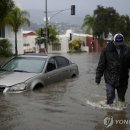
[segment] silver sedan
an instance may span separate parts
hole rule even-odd
[[[78,75],[79,73],[78,66],[74,63],[73,63],[68,59],[65,57],[61,56],[57,56],[37,55],[31,55],[27,54],[29,55],[21,55],[13,58],[3,65],[0,69],[0,92],[7,93],[17,93],[29,90],[33,90],[37,88],[46,86],[55,82],[60,81],[65,79],[74,77]]]

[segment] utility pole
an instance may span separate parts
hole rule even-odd
[[[45,0],[45,13],[46,25],[46,34],[45,47],[45,48],[48,53],[48,15],[47,4],[47,0]]]
[[[47,0],[45,0],[45,18],[46,22],[45,29],[45,35],[46,33],[45,38],[45,48],[48,53],[48,43],[49,39],[48,34],[49,36],[48,22],[48,10],[47,5],[48,7]],[[75,15],[75,5],[71,5],[71,10],[71,15]],[[61,10],[54,14],[51,18],[60,13],[67,10],[70,10],[70,9],[64,9],[66,10]]]

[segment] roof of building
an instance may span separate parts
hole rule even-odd
[[[74,33],[72,34],[76,36],[89,37],[93,37],[93,35],[89,34],[82,34],[78,33]]]
[[[23,36],[32,36],[36,35],[36,32],[34,31],[23,31],[22,34],[23,32]]]

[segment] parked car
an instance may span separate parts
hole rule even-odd
[[[60,56],[56,56],[40,55],[32,54],[28,54],[26,55],[22,55],[15,57],[14,57],[8,61],[8,62],[1,66],[0,71],[0,92],[6,93],[10,93],[17,92],[17,93],[29,90],[33,90],[37,88],[46,86],[55,82],[60,81],[65,79],[74,77],[78,75],[79,74],[78,67],[75,63],[73,63],[68,59],[66,57]]]

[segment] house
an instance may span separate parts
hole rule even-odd
[[[69,47],[73,40],[78,39],[80,39],[82,42],[81,46],[81,50],[84,51],[88,52],[91,51],[90,47],[89,45],[91,44],[93,37],[92,35],[87,34],[83,34],[73,33],[73,31],[71,30],[67,30],[65,34],[60,35],[56,36],[59,38],[59,43],[54,44],[52,45],[48,45],[48,52],[51,53],[67,53],[69,51]]]
[[[15,53],[15,35],[11,26],[6,25],[6,26],[1,27],[0,30],[0,38],[4,38],[9,40],[12,45],[12,52]],[[18,54],[23,54],[23,38],[22,31],[23,31],[21,27],[18,31],[17,36],[17,44]],[[19,2],[16,0],[14,0],[15,4],[19,7],[20,7]]]
[[[99,37],[92,36],[94,35],[86,34],[75,33],[71,30],[67,30],[65,34],[59,35],[57,36],[59,40],[59,43],[54,44],[52,45],[48,45],[48,52],[51,53],[66,53],[70,51],[70,44],[71,44],[73,40],[78,39],[82,40],[81,41],[81,49],[82,51],[91,52],[101,52],[103,48],[107,45],[107,43],[113,39],[113,36],[110,32],[108,36],[108,37],[103,39],[103,42],[99,42],[101,41],[97,38]]]
[[[82,34],[74,33],[72,37],[73,37],[72,40],[76,39],[80,39],[82,43],[81,46],[81,50],[83,51],[90,52],[90,47],[87,45],[91,44],[91,43],[93,36],[89,34]]]
[[[23,36],[23,49],[24,53],[35,52],[37,52],[35,51],[39,48],[36,46],[36,40],[35,39],[37,38],[37,34],[33,31],[24,31],[22,32]]]
[[[69,37],[67,33],[66,34],[60,35],[57,36],[59,40],[59,43],[56,43],[52,45],[48,45],[48,53],[67,53],[69,50]]]
[[[15,53],[15,38],[14,31],[13,33],[12,27],[11,27],[7,25],[7,26],[0,28],[0,38],[4,38],[9,40],[12,45],[12,52]],[[23,43],[22,28],[20,28],[17,34],[17,40],[18,54],[23,54],[23,44],[21,43]]]

